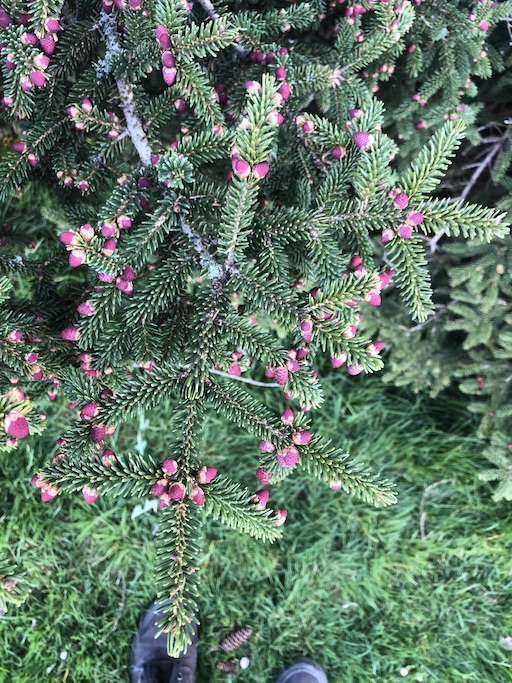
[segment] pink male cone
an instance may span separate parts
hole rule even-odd
[[[180,500],[184,498],[186,491],[186,487],[180,482],[174,482],[169,488],[168,493],[170,500]]]
[[[88,486],[86,486],[82,489],[82,493],[85,500],[88,504],[92,504],[97,501],[98,495],[98,491]]]
[[[29,424],[25,417],[19,411],[11,411],[5,416],[4,423],[4,428],[7,434],[15,438],[25,438],[29,433]]]
[[[269,492],[266,488],[256,492],[253,500],[255,504],[256,509],[260,510],[264,509],[268,501],[269,497]]]
[[[175,474],[178,470],[178,466],[176,461],[172,459],[165,459],[161,464],[162,471],[166,474],[171,476]]]

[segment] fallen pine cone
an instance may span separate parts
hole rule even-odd
[[[235,662],[221,662],[217,663],[217,669],[224,673],[229,674],[233,674],[238,672],[239,668],[237,663]]]
[[[226,652],[230,652],[235,650],[241,646],[252,634],[252,629],[249,627],[242,627],[235,630],[226,636],[221,642],[219,647]]]

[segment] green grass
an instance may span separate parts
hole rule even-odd
[[[324,666],[332,683],[392,683],[400,681],[503,683],[512,681],[512,657],[499,646],[499,638],[512,635],[510,555],[512,548],[512,513],[509,505],[492,503],[491,488],[476,481],[478,444],[468,436],[473,428],[461,405],[448,397],[432,401],[384,388],[378,378],[346,378],[335,375],[325,383],[326,403],[313,420],[315,430],[348,448],[355,458],[397,483],[398,504],[379,511],[298,473],[271,490],[271,505],[289,509],[283,540],[270,546],[207,522],[203,547],[201,632],[198,683],[231,680],[214,668],[218,661],[248,656],[251,666],[230,681],[269,683],[295,655],[312,656]],[[127,666],[132,638],[142,612],[153,596],[152,573],[154,554],[152,535],[159,516],[150,511],[131,519],[139,500],[102,500],[90,507],[81,500],[60,497],[43,505],[27,480],[52,450],[51,429],[43,438],[0,461],[0,475],[4,480],[0,518],[0,546],[24,565],[33,590],[27,601],[0,618],[0,683],[63,681],[68,683],[128,681]],[[205,461],[255,489],[256,440],[210,413],[206,420]],[[118,448],[147,443],[147,452],[165,452],[168,406],[151,413],[151,422],[127,427],[118,438]],[[254,635],[231,658],[216,649],[222,637],[241,624],[253,627]],[[446,479],[456,480],[433,488],[425,499],[425,539],[420,538],[420,500],[427,485]],[[277,411],[282,406],[269,397]]]

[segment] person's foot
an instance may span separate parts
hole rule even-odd
[[[194,636],[186,654],[182,654],[177,658],[170,658],[167,653],[167,633],[162,633],[158,638],[154,638],[158,630],[156,623],[160,615],[156,611],[165,603],[159,604],[153,603],[148,609],[139,628],[138,632],[133,641],[129,670],[131,683],[194,683],[197,660],[197,625],[194,626]]]
[[[304,658],[296,659],[294,663],[284,670],[275,683],[328,683],[328,680],[324,671],[320,666],[310,659]]]

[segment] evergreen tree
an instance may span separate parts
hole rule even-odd
[[[231,527],[271,542],[279,537],[287,511],[267,509],[268,489],[248,491],[203,460],[201,438],[204,411],[209,406],[252,433],[261,450],[254,469],[260,485],[279,482],[299,468],[377,506],[395,501],[392,485],[370,473],[313,431],[307,413],[323,403],[317,367],[323,355],[352,375],[380,370],[382,343],[360,332],[365,306],[380,304],[382,290],[393,278],[408,313],[422,324],[434,311],[423,236],[441,233],[490,240],[507,234],[505,216],[492,209],[432,197],[464,135],[464,123],[450,120],[437,130],[406,168],[397,167],[398,144],[383,132],[384,109],[364,77],[366,67],[403,43],[415,20],[412,4],[366,3],[364,32],[356,21],[332,25],[340,11],[316,2],[279,7],[272,4],[214,8],[208,0],[192,5],[185,0],[104,0],[102,8],[86,0],[74,4],[35,2],[28,15],[20,1],[2,10],[3,115],[17,138],[1,165],[0,195],[14,226],[5,232],[0,330],[2,413],[7,449],[40,427],[39,396],[65,389],[79,415],[59,441],[59,453],[32,481],[46,502],[60,494],[79,492],[91,504],[100,496],[158,496],[162,511],[158,534],[157,596],[174,599],[160,619],[172,655],[187,647],[198,606],[201,509]],[[180,399],[167,452],[144,457],[109,449],[109,437],[127,420],[171,397]],[[277,417],[245,385],[283,391],[293,406]],[[26,232],[16,223],[35,195],[41,197],[42,209]]]
[[[374,309],[371,322],[367,319],[367,329],[385,340],[389,354],[385,378],[400,386],[410,386],[416,391],[428,390],[433,397],[452,384],[468,396],[468,410],[482,416],[478,433],[485,445],[483,453],[496,467],[482,472],[482,479],[498,481],[494,500],[512,500],[512,434],[510,418],[512,397],[510,392],[511,358],[507,345],[510,322],[510,272],[512,241],[510,236],[491,243],[464,240],[445,241],[443,230],[427,241],[427,256],[434,285],[434,314],[427,322],[412,326],[390,291],[384,313]],[[493,206],[511,216],[512,185],[510,175],[512,160],[512,142],[510,114],[512,47],[509,3],[476,3],[473,10],[453,1],[435,17],[434,5],[422,4],[423,55],[427,45],[438,46],[428,52],[431,65],[438,59],[435,84],[443,84],[435,98],[401,104],[394,88],[381,87],[378,94],[387,106],[388,130],[398,132],[407,141],[400,147],[407,158],[418,153],[422,133],[415,135],[412,111],[420,106],[426,122],[425,131],[442,118],[462,118],[469,127],[467,140],[437,191],[438,197],[473,201]],[[394,73],[413,90],[421,90],[417,83],[430,78],[430,70],[407,80],[410,75],[403,63]],[[470,85],[460,89],[457,98],[445,94],[454,92],[453,83]],[[472,31],[464,33],[458,29],[463,21],[472,22]],[[480,44],[473,42],[482,19],[484,23]],[[480,46],[483,51],[479,58],[471,55]],[[453,67],[440,68],[443,60]],[[428,35],[436,25],[439,32]],[[495,76],[490,80],[491,66]],[[420,15],[416,11],[415,26]]]

